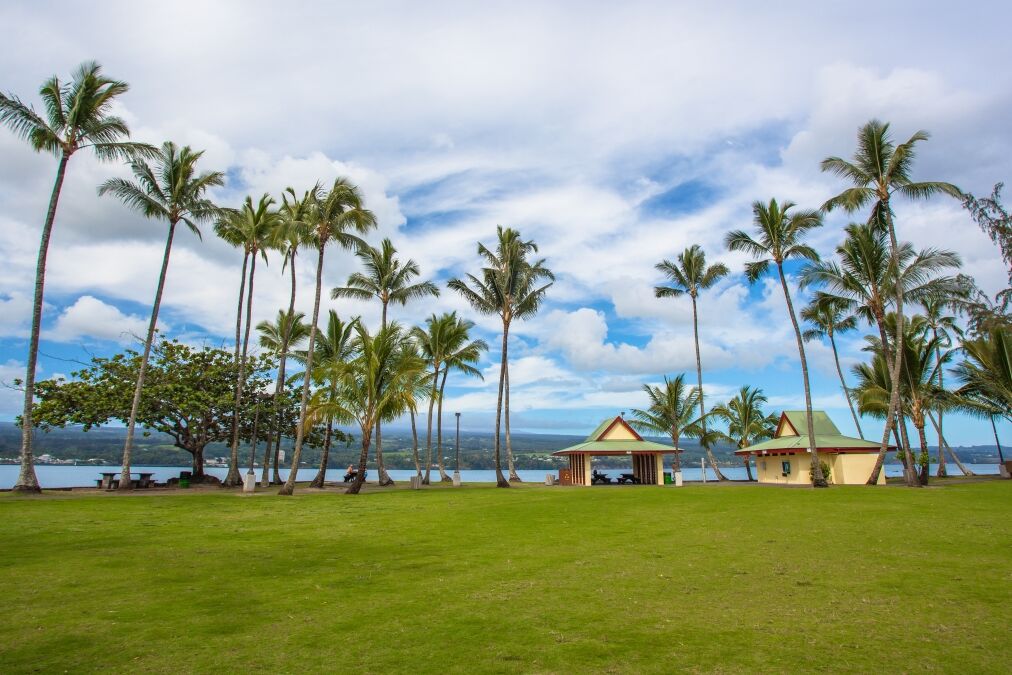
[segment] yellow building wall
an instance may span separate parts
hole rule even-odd
[[[629,431],[630,430],[621,424],[615,424],[612,428],[602,435],[598,440],[637,440],[635,435]]]
[[[758,482],[791,485],[806,485],[811,483],[810,476],[811,457],[807,454],[755,457]],[[831,470],[830,482],[834,484],[864,484],[870,475],[877,457],[876,453],[820,453],[820,460],[826,462]],[[785,460],[790,463],[790,471],[788,476],[783,475],[782,464]],[[880,472],[878,484],[885,484],[885,471]]]
[[[664,485],[664,457],[660,454],[655,455],[656,467],[656,474],[657,478],[656,483],[658,485]]]

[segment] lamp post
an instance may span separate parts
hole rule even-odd
[[[245,477],[243,493],[255,493],[256,481],[254,470],[255,457],[258,438],[258,424],[259,412],[261,401],[270,395],[263,392],[258,392],[255,396],[255,411],[252,435],[252,439],[248,472]]]
[[[461,415],[460,411],[455,413],[456,421],[456,440],[455,447],[456,463],[453,478],[453,484],[455,487],[461,485],[460,468],[460,419]]]

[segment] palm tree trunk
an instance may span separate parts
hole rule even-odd
[[[504,411],[505,423],[505,437],[506,453],[509,481],[523,482],[516,471],[512,448],[510,424],[510,392],[509,365],[507,361],[505,375],[505,383],[504,387],[505,391]]]
[[[274,442],[274,431],[273,424],[268,425],[268,431],[266,440],[262,465],[262,474],[260,483],[262,487],[269,487],[269,474],[271,450]]]
[[[301,395],[299,422],[296,431],[296,437],[293,449],[290,472],[288,477],[278,494],[287,496],[293,494],[295,486],[304,437],[304,429],[308,403],[318,318],[321,300],[321,296],[325,241],[321,240],[318,244],[318,260],[315,281],[315,289],[314,306],[307,349],[305,369]]]
[[[413,446],[413,458],[416,470],[416,475],[419,479],[422,477],[417,430],[416,423],[416,416],[415,412],[412,408],[409,412],[410,414],[410,418]]]
[[[370,438],[373,427],[372,423],[367,427],[361,425],[362,435],[361,450],[358,470],[355,478],[352,483],[344,494],[359,494],[362,486],[367,468],[368,455],[371,438]]]
[[[693,320],[694,338],[697,373],[697,382],[700,395],[699,400],[700,414],[702,431],[704,437],[706,434],[706,429],[705,408],[701,370],[701,363],[698,328],[698,319],[696,298],[694,294],[690,294],[693,310]],[[711,449],[708,445],[703,445],[705,453],[718,481],[723,481],[727,480],[718,467],[714,456]]]
[[[507,352],[508,330],[508,323],[504,319],[500,370],[497,403],[494,444],[494,459],[497,482],[497,487],[509,487],[509,482],[503,474],[501,464],[501,444],[500,432],[502,417],[504,386],[508,356]]]
[[[925,425],[923,419],[918,420],[916,418],[914,421],[915,428],[917,429],[921,451],[920,464],[920,470],[919,481],[922,486],[928,486],[930,472],[929,467],[928,445],[925,430]]]
[[[914,480],[919,484],[917,472],[917,462],[913,455],[907,427],[906,417],[902,410],[897,410],[897,420],[896,424],[899,429],[901,438],[901,449],[905,458],[905,465],[909,467],[910,473]]]
[[[677,450],[673,453],[672,462],[672,467],[673,473],[681,472],[680,459],[680,453],[676,452],[679,448],[680,435],[674,426],[672,429],[672,436],[673,447]],[[672,477],[674,481],[674,474]]]
[[[742,456],[743,458],[744,464],[747,471],[748,481],[755,481],[751,470],[750,457],[748,454]]]
[[[955,451],[950,447],[941,431],[939,424],[931,413],[931,411],[928,411],[928,416],[939,435],[940,443],[940,447],[944,447],[951,457],[954,462],[960,470],[965,476],[972,476],[976,475],[974,472],[966,467],[959,458]]]
[[[942,439],[943,434],[942,430],[943,426],[943,411],[940,404],[938,411],[938,447],[939,461],[936,476],[941,477],[947,476],[947,469],[944,454]],[[936,342],[935,346],[936,366],[938,373],[939,390],[944,391],[943,370],[941,360],[940,347],[938,343],[938,333],[937,328],[933,327],[933,336]]]
[[[278,402],[282,397],[285,385],[286,364],[291,337],[290,328],[288,333],[282,336],[282,340],[278,377],[275,395],[275,427],[277,431],[273,456],[273,470],[272,483],[281,484],[279,468],[280,448],[283,435],[281,429],[281,422],[282,412]],[[295,265],[296,257],[295,252],[291,250],[290,255],[291,291],[288,312],[289,319],[294,319],[294,311],[296,295],[296,278]]]
[[[852,399],[850,392],[846,384],[839,361],[837,347],[835,343],[835,337],[831,328],[828,332],[834,357],[835,364],[844,394],[847,401],[860,438],[864,439],[863,433]]]
[[[322,454],[320,467],[317,474],[311,482],[309,487],[318,488],[323,488],[324,486],[326,472],[329,462],[329,454],[332,438],[333,426],[333,422],[328,420],[326,430],[323,450]]]
[[[246,300],[246,312],[244,333],[242,343],[242,348],[238,368],[235,403],[232,430],[232,438],[228,473],[222,484],[226,487],[237,486],[243,484],[238,468],[239,456],[238,452],[239,440],[239,425],[246,373],[245,371],[251,327],[251,315],[254,290],[255,269],[257,260],[257,253],[254,249],[252,253],[252,260],[250,264],[248,290]]]
[[[886,429],[883,436],[882,447],[888,444],[888,429],[891,422],[900,409],[899,399],[900,393],[900,379],[903,355],[904,329],[904,291],[902,283],[896,282],[895,287],[896,332],[894,350],[894,363],[890,374],[891,388],[889,410],[893,416],[887,416],[886,423]],[[890,255],[892,270],[900,270],[899,248],[891,211],[888,199],[884,199],[882,205],[890,239]],[[906,476],[906,482],[909,487],[920,487],[913,472],[909,471]]]
[[[1004,459],[1002,449],[997,432],[995,420],[993,414],[990,419],[994,435],[1000,464],[1004,464]]]
[[[376,429],[376,446],[378,477],[378,485],[385,486],[396,484],[386,471],[383,461],[382,450],[382,440],[381,423],[377,420]]]
[[[132,490],[132,483],[130,477],[133,441],[136,423],[147,366],[154,338],[160,305],[169,263],[172,244],[176,222],[170,221],[163,257],[143,353],[138,372],[131,408],[124,447],[119,490]]]
[[[38,493],[41,489],[34,468],[34,460],[32,447],[33,433],[33,422],[34,390],[40,335],[47,255],[57,207],[65,176],[69,155],[63,153],[60,158],[56,177],[41,237],[36,270],[31,333],[26,369],[24,406],[22,417],[22,437],[19,474],[12,491]]]
[[[443,371],[443,375],[439,390],[439,396],[437,406],[437,444],[438,466],[441,482],[451,482],[452,478],[446,473],[443,453],[442,434],[442,429],[441,424],[442,418],[443,396],[449,369],[447,365]]]
[[[789,313],[795,333],[802,370],[806,409],[807,430],[809,438],[809,449],[811,460],[811,469],[814,487],[828,487],[828,484],[822,472],[821,465],[819,460],[812,413],[812,406],[807,362],[804,350],[801,331],[795,314],[782,264],[778,262],[777,266]]]
[[[877,485],[888,447],[888,441],[890,433],[895,433],[894,415],[896,410],[892,405],[892,398],[886,412],[885,425],[883,432],[883,437],[874,467],[866,485]],[[882,346],[882,352],[889,370],[892,385],[892,374],[894,370],[895,360],[889,348],[889,342],[884,323],[885,319],[882,309],[878,309],[875,313],[876,322],[880,335],[880,339]],[[901,449],[902,445],[897,437],[897,447]],[[904,476],[908,475],[905,467]]]
[[[426,485],[430,485],[430,481],[432,462],[432,433],[433,411],[436,398],[438,395],[438,378],[440,369],[440,365],[437,360],[434,364],[433,383],[429,401],[427,421],[426,455],[425,466],[425,474],[422,483]]]

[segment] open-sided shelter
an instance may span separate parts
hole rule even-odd
[[[810,468],[811,463],[805,411],[786,411],[782,414],[773,439],[735,451],[740,455],[752,455],[755,460],[759,482],[785,484],[811,484]],[[864,484],[870,476],[880,447],[878,443],[842,435],[836,426],[824,411],[813,411],[813,423],[815,435],[815,445],[821,461],[830,467],[829,481],[835,484]],[[885,471],[879,474],[879,484],[885,484]]]
[[[640,484],[649,484],[662,485],[664,481],[664,469],[663,458],[665,454],[673,454],[682,450],[670,446],[645,440],[636,432],[621,415],[603,421],[582,443],[554,452],[554,456],[569,457],[569,472],[572,484],[590,486],[592,482],[591,458],[597,456],[631,456],[633,474]]]

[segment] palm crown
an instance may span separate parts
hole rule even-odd
[[[778,420],[777,415],[766,415],[761,408],[768,401],[761,389],[743,385],[737,395],[726,403],[716,406],[711,410],[711,414],[724,420],[729,428],[722,436],[736,444],[738,448],[748,447],[756,441],[773,436]]]
[[[357,272],[350,275],[347,282],[347,286],[335,288],[330,292],[333,299],[344,297],[365,300],[379,297],[383,306],[383,319],[385,323],[386,307],[391,301],[404,305],[412,299],[428,296],[439,296],[439,290],[432,282],[410,283],[421,273],[418,264],[412,259],[402,261],[396,258],[396,250],[389,238],[385,238],[379,248],[368,246],[359,249],[356,253],[365,267],[365,273]]]
[[[817,211],[809,210],[792,211],[796,205],[789,201],[779,203],[773,198],[768,204],[758,201],[753,203],[753,212],[758,238],[754,238],[742,230],[729,232],[724,242],[731,251],[743,251],[754,258],[745,265],[746,276],[750,283],[754,283],[767,272],[770,262],[780,266],[784,261],[795,258],[817,261],[819,257],[815,250],[802,240],[809,231],[822,225],[821,217]]]
[[[709,288],[730,272],[727,266],[720,262],[707,267],[705,253],[699,245],[692,245],[677,255],[677,264],[666,259],[654,267],[660,271],[672,282],[673,286],[661,286],[655,287],[655,296],[659,298],[666,297],[677,297],[687,293],[695,298],[699,291]]]

